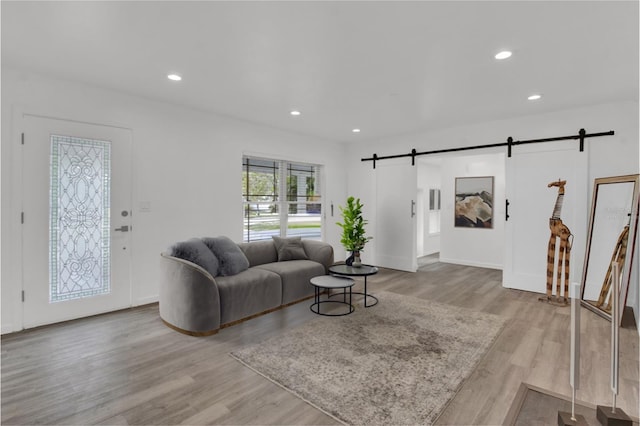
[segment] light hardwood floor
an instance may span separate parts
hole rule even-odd
[[[304,302],[222,330],[219,334],[207,337],[190,337],[171,330],[160,322],[157,304],[12,334],[2,337],[1,424],[335,424],[334,420],[232,359],[228,354],[232,350],[282,333],[315,318]],[[503,316],[508,319],[506,326],[489,351],[438,420],[438,424],[502,424],[522,381],[561,395],[569,395],[569,361],[570,309],[553,306],[537,301],[537,294],[501,288],[501,271],[430,262],[414,274],[385,269],[368,280],[370,292],[385,290]],[[608,322],[582,309],[582,374],[578,399],[588,403],[610,405],[609,376]],[[632,416],[638,418],[638,334],[636,330],[621,330],[621,389],[617,404]]]

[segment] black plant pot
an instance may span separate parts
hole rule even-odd
[[[352,251],[350,255],[346,260],[345,262],[347,266],[351,266],[359,268],[362,265],[360,259],[360,251]]]
[[[352,266],[354,258],[354,254],[355,253],[351,252],[350,256],[346,259],[345,264],[348,266]]]

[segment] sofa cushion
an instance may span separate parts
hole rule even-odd
[[[251,268],[235,275],[216,278],[220,297],[220,324],[226,324],[280,306],[282,298],[281,278],[276,274],[266,270],[255,268]]]
[[[301,237],[279,238],[281,237],[272,236],[278,255],[278,261],[301,260],[309,260],[302,243]]]
[[[286,304],[298,301],[308,296],[313,295],[313,287],[310,283],[310,279],[316,276],[325,275],[325,269],[322,264],[308,260],[291,260],[293,261],[271,263],[257,266],[250,269],[262,269],[273,272],[279,275],[282,281],[282,304]]]
[[[225,236],[220,236],[213,238],[203,238],[202,240],[218,259],[220,264],[220,275],[225,276],[235,275],[249,268],[249,262],[244,254],[237,244]]]
[[[271,240],[263,240],[247,243],[239,243],[238,245],[249,261],[251,267],[259,265],[278,261],[277,253],[274,242]]]
[[[180,258],[194,263],[203,268],[214,277],[218,275],[219,271],[219,260],[204,242],[197,238],[193,238],[186,241],[176,243],[169,248],[169,253],[171,256]]]

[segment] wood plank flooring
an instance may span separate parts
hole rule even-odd
[[[227,354],[234,349],[275,336],[315,318],[309,310],[309,301],[304,302],[222,330],[212,337],[190,337],[169,329],[159,320],[157,304],[45,327],[2,337],[1,396],[1,424],[114,424],[336,424],[333,419],[237,362]],[[431,262],[427,262],[416,274],[385,270],[368,279],[369,291],[385,290],[499,315],[509,320],[503,332],[438,420],[437,424],[502,424],[522,381],[563,396],[569,394],[569,358],[570,310],[538,302],[536,294],[501,288],[501,271]],[[609,323],[583,308],[581,385],[577,398],[589,405],[612,403],[609,388]],[[621,364],[619,405],[631,416],[638,418],[638,332],[632,328],[621,331]]]

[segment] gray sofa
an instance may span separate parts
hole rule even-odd
[[[193,239],[175,244],[161,255],[162,272],[159,293],[160,316],[166,325],[178,331],[195,336],[204,336],[216,333],[219,329],[249,318],[298,302],[313,295],[313,288],[308,281],[315,276],[328,274],[328,268],[335,262],[332,245],[318,241],[293,238],[267,240],[237,244],[225,237],[210,238]]]

